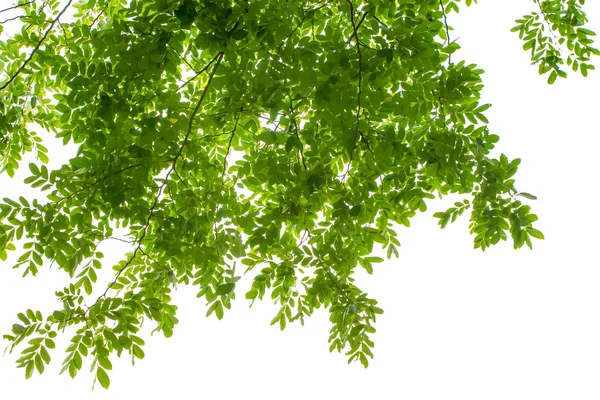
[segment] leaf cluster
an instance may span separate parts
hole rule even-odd
[[[460,47],[451,37],[447,14],[459,11],[458,1],[372,0],[305,1],[85,0],[19,2],[13,8],[16,34],[0,39],[0,167],[12,177],[24,154],[33,151],[37,157],[25,182],[42,193],[43,200],[5,197],[0,203],[0,259],[7,261],[10,252],[20,251],[15,267],[33,275],[49,264],[65,272],[65,287],[55,292],[60,306],[46,316],[29,310],[5,337],[12,349],[29,339],[19,363],[29,377],[49,362],[54,336],[69,327],[74,332],[62,368],[74,378],[88,358],[100,386],[108,387],[112,356],[128,354],[133,362],[144,357],[140,328],[146,320],[168,338],[178,321],[170,293],[179,285],[194,285],[208,306],[207,314],[222,319],[234,301],[242,264],[254,280],[245,297],[252,302],[268,296],[280,307],[272,322],[281,329],[322,309],[329,310],[331,324],[330,347],[367,366],[372,355],[374,324],[382,309],[355,284],[354,273],[359,267],[373,274],[374,265],[384,260],[372,254],[382,248],[389,258],[399,255],[398,225],[410,226],[410,220],[437,196],[460,194],[465,200],[437,215],[442,227],[468,212],[476,248],[484,249],[510,237],[517,249],[544,235],[532,226],[537,218],[523,201],[535,198],[516,189],[514,177],[520,161],[491,155],[500,137],[490,132],[485,112],[491,106],[480,102],[482,69],[450,57]],[[591,32],[581,26],[586,19],[576,2],[542,1],[542,12],[520,20],[518,30],[543,72],[562,76],[560,52],[554,47],[565,43],[569,53],[566,62],[585,74],[590,68]],[[78,147],[77,155],[56,169],[47,168],[48,152],[34,126]],[[106,265],[97,246],[108,239],[128,242],[132,250],[117,265]],[[561,36],[556,42],[547,36],[543,19]],[[107,268],[111,279],[105,286],[99,277]]]

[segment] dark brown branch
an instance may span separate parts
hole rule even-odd
[[[389,27],[384,23],[374,14],[372,14],[373,18],[381,25],[386,28],[389,29]]]
[[[0,25],[2,25],[6,23],[26,16],[22,15],[19,15],[14,17],[13,17],[0,21]]]
[[[370,147],[370,143],[369,142],[365,136],[362,131],[359,130],[359,132],[361,139],[365,144],[367,148],[368,152],[369,151],[372,155],[373,153]]]
[[[179,53],[179,51],[169,44],[169,48],[174,51],[181,60],[196,74],[198,74],[198,73],[192,65]]]
[[[369,12],[367,11],[363,13],[363,15],[358,23],[354,28],[354,24],[353,22],[353,27],[354,29],[351,35],[346,42],[348,44],[349,44],[357,33],[357,31],[360,27],[364,21]],[[351,18],[354,19],[354,17]]]
[[[0,87],[0,91],[4,89],[18,77],[18,76],[25,68],[32,59],[35,54],[40,48],[54,27],[55,25],[70,6],[73,0],[69,0],[63,9],[59,13],[56,18],[52,21],[50,26],[45,32],[42,38],[34,48],[27,58],[23,63],[7,82]]]

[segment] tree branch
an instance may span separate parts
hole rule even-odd
[[[351,150],[350,151],[350,157],[347,171],[344,175],[344,180],[350,168],[350,164],[352,163],[353,155],[360,132],[359,128],[360,126],[361,103],[362,91],[362,81],[363,77],[362,64],[362,57],[360,40],[358,34],[358,27],[361,26],[356,24],[354,16],[354,7],[351,0],[347,0],[350,7],[350,18],[353,29],[353,33],[351,38],[354,38],[358,57],[358,66],[359,70],[358,75],[358,93],[357,97],[356,120],[355,134]],[[364,21],[365,17],[369,12],[365,12],[360,22]]]
[[[555,43],[558,39],[554,31],[551,26],[550,22],[548,19],[547,14],[543,8],[539,0],[535,0],[537,4],[548,27],[550,34],[553,36]]]
[[[369,12],[367,11],[363,13],[363,15],[358,23],[354,28],[354,21],[353,23],[353,27],[354,29],[351,35],[346,42],[348,44],[349,44],[357,33],[357,31],[360,27],[364,21]],[[354,18],[352,15],[352,19],[354,19]]]
[[[449,26],[447,20],[447,15],[442,0],[439,0],[440,7],[443,14],[444,21],[446,33],[446,44],[449,45],[450,43]],[[449,53],[448,62],[450,65],[451,63],[451,53]]]
[[[0,10],[0,13],[8,11],[14,9],[22,7],[26,5],[34,3],[34,0],[30,1],[13,6]]]
[[[63,9],[59,13],[56,18],[52,21],[50,26],[45,32],[43,36],[27,58],[14,74],[10,78],[7,82],[0,86],[0,90],[2,90],[12,83],[25,68],[32,59],[35,54],[39,49],[63,14],[65,13],[73,1],[74,0],[69,0]]]
[[[24,17],[24,15],[19,15],[0,21],[0,25],[2,25],[8,22]]]
[[[220,57],[221,53],[218,54],[218,55],[213,58],[210,62],[193,76],[186,81],[178,87],[176,91],[180,90],[192,81],[196,79],[196,78],[207,70],[209,69],[213,62],[214,62]]]

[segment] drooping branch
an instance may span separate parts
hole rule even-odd
[[[127,268],[132,264],[138,253],[142,251],[142,244],[143,240],[147,234],[156,207],[171,174],[175,169],[177,162],[182,156],[184,149],[187,145],[192,131],[195,118],[201,107],[217,70],[223,58],[224,53],[220,52],[216,58],[216,63],[203,90],[202,94],[190,116],[188,125],[183,142],[170,167],[160,187],[152,205],[149,211],[148,217],[139,237],[136,240],[137,244],[132,255],[128,259],[124,266],[120,268],[112,282],[108,284],[104,292],[98,298],[94,304],[96,304],[103,298],[105,298],[109,290],[116,284],[118,279]]]
[[[542,16],[546,23],[549,31],[552,36],[552,38],[553,36],[555,43],[558,39],[551,25],[546,12],[543,7],[539,0],[535,0],[542,14]]]
[[[350,165],[352,164],[353,155],[360,133],[360,118],[362,107],[361,103],[362,93],[362,82],[363,78],[362,57],[360,39],[358,35],[358,29],[360,25],[356,23],[353,4],[351,0],[347,0],[350,7],[350,19],[353,30],[352,38],[354,39],[358,58],[358,92],[357,96],[356,119],[355,134],[350,152],[348,168],[346,173],[344,175],[344,179],[350,169]],[[364,20],[368,12],[365,12],[362,17],[360,24]]]
[[[35,54],[40,48],[56,24],[62,16],[67,10],[70,6],[73,0],[69,0],[63,9],[59,13],[55,19],[51,21],[50,27],[46,30],[44,34],[40,40],[23,63],[17,70],[9,79],[7,82],[0,86],[0,90],[3,90],[11,84],[21,73],[33,58]]]

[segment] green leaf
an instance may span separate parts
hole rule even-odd
[[[232,292],[235,286],[235,283],[228,283],[220,285],[216,290],[215,293],[220,296],[227,295]]]
[[[68,273],[56,289],[57,309],[46,319],[30,310],[20,314],[8,337],[10,347],[26,343],[19,365],[28,373],[45,368],[56,336],[73,334],[62,369],[74,378],[89,355],[97,377],[112,368],[112,356],[131,353],[132,361],[143,356],[142,322],[149,323],[169,338],[178,324],[173,298],[178,285],[191,285],[219,320],[232,305],[237,283],[249,277],[236,275],[235,265],[240,259],[245,269],[262,268],[244,294],[251,302],[271,296],[281,309],[274,321],[282,329],[324,307],[331,313],[330,347],[365,365],[373,347],[368,336],[375,331],[376,301],[363,292],[357,267],[373,274],[373,264],[382,262],[379,251],[399,257],[398,226],[410,227],[412,218],[426,210],[429,198],[468,194],[472,202],[457,201],[444,212],[434,213],[442,229],[468,210],[475,248],[484,250],[510,237],[518,249],[544,236],[531,226],[538,218],[524,202],[536,197],[516,190],[519,162],[501,154],[510,152],[487,127],[490,104],[481,103],[484,71],[470,61],[453,59],[460,46],[443,12],[459,12],[459,4],[472,5],[474,0],[353,2],[243,1],[224,2],[191,0],[123,1],[93,0],[76,2],[79,18],[61,19],[62,26],[45,27],[63,11],[54,0],[40,13],[41,2],[23,3],[10,35],[1,36],[0,169],[9,178],[25,163],[27,192],[11,186],[0,204],[0,258],[26,274],[36,275],[42,265]],[[566,76],[565,65],[584,76],[594,69],[592,56],[599,55],[579,1],[568,1],[562,7],[540,1],[544,14],[537,10],[516,21],[514,29],[536,69],[549,83]],[[96,248],[100,245],[129,247],[131,252],[113,265]],[[49,151],[45,137],[62,140]],[[437,243],[430,242],[428,252],[438,251]]]
[[[537,197],[531,194],[524,192],[519,192],[518,195],[526,198],[532,200],[537,200]]]
[[[29,319],[22,313],[18,313],[17,317],[26,325],[29,325],[30,323]],[[13,329],[14,331],[14,326]]]
[[[32,163],[29,163],[28,166],[31,172],[34,176],[38,176],[40,175],[40,171],[36,164]]]
[[[104,389],[108,389],[110,385],[110,381],[109,377],[106,372],[103,368],[98,367],[97,369],[96,376],[97,379],[100,384]]]
[[[145,356],[145,354],[141,348],[142,347],[136,346],[138,345],[133,345],[133,352],[134,356],[140,359],[143,359]]]
[[[53,312],[53,316],[57,321],[61,321],[65,319],[66,317],[65,313],[57,310]]]
[[[45,368],[42,358],[40,354],[36,354],[38,355],[35,355],[34,360],[35,366],[38,371],[39,375],[43,373]]]
[[[106,370],[112,370],[112,364],[110,360],[106,357],[102,357],[100,355],[97,359],[99,365]]]
[[[360,214],[361,208],[362,210],[362,204],[361,206],[360,204],[353,207],[349,210],[349,215],[354,217]]]
[[[25,378],[28,379],[32,377],[33,375],[35,365],[33,360],[28,362],[27,363],[25,369]]]
[[[50,356],[46,348],[44,347],[40,347],[40,355],[43,361],[47,364],[49,364],[51,360]]]
[[[236,40],[241,40],[247,37],[248,36],[248,32],[244,30],[237,30],[232,33],[231,37]]]
[[[534,228],[530,227],[528,227],[527,230],[528,233],[533,237],[537,239],[543,240],[545,238],[542,232]]]
[[[20,334],[24,333],[25,329],[26,328],[19,324],[13,324],[12,327],[12,332],[15,334]]]

